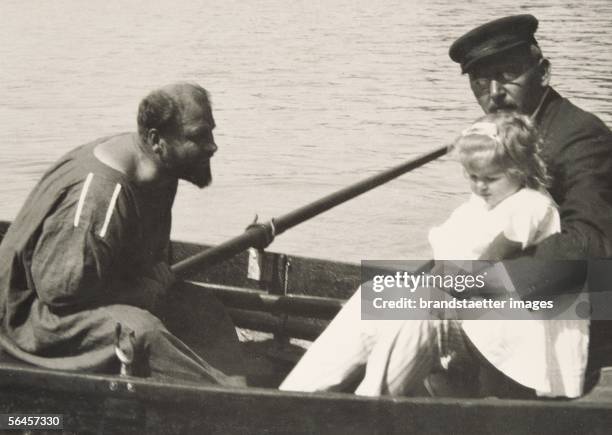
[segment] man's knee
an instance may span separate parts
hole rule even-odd
[[[111,318],[117,323],[121,324],[122,329],[135,333],[136,340],[140,340],[141,336],[158,333],[162,331],[166,331],[164,324],[156,316],[145,310],[133,306],[125,305],[112,305],[107,308]]]

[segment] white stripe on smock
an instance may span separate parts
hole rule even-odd
[[[112,214],[116,204],[117,199],[121,189],[121,185],[117,182],[106,213],[104,224],[99,234],[100,237],[104,237],[108,228]]]
[[[90,172],[86,178],[80,195],[74,220],[74,227],[78,227],[79,222],[82,211],[87,193],[92,179],[93,179],[94,174]]]

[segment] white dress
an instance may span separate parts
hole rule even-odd
[[[554,396],[577,397],[582,394],[588,351],[589,320],[464,320],[461,325],[466,334],[477,348],[493,365],[507,376],[521,384],[534,389],[541,396]],[[531,189],[523,188],[491,209],[487,209],[485,201],[475,195],[455,210],[446,222],[430,231],[429,238],[436,260],[477,260],[495,238],[502,232],[507,239],[520,243],[523,248],[536,244],[545,238],[560,231],[560,219],[554,203],[547,194]]]

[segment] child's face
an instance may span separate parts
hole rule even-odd
[[[472,192],[484,199],[489,209],[493,208],[507,197],[518,191],[522,186],[520,182],[514,177],[508,175],[508,173],[498,166],[493,165],[479,164],[476,162],[464,165],[464,169],[469,179]]]

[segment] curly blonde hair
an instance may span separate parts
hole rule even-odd
[[[477,159],[499,167],[512,177],[518,180],[523,186],[535,189],[543,189],[550,185],[551,180],[540,154],[542,140],[531,118],[525,115],[510,111],[499,111],[481,117],[469,128],[465,130],[455,141],[451,147],[451,151],[464,166]]]

